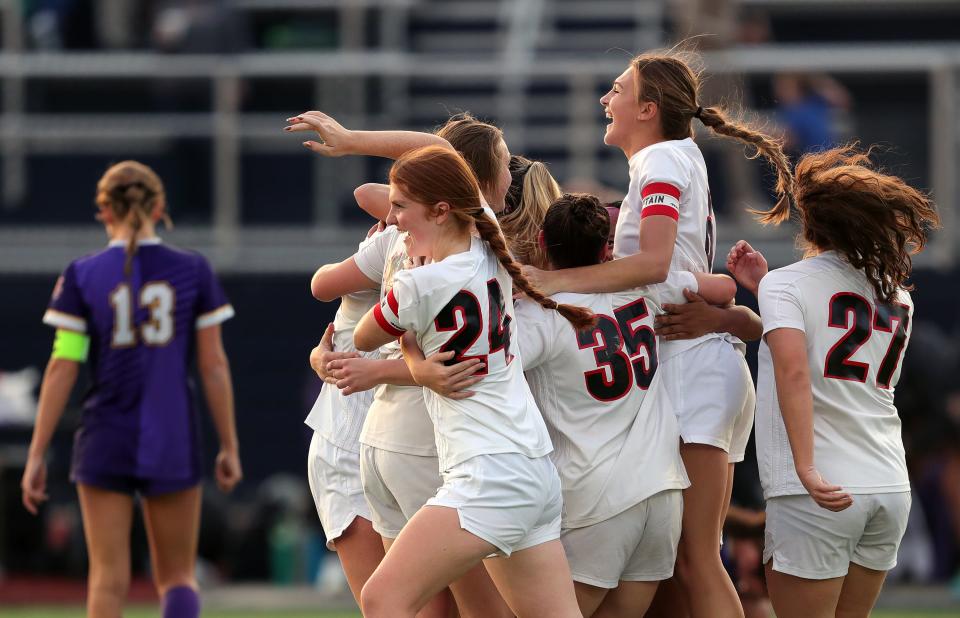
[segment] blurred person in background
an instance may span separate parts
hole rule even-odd
[[[774,93],[777,104],[776,118],[785,131],[785,149],[792,158],[798,158],[804,154],[828,149],[838,144],[842,137],[838,121],[838,113],[849,111],[852,105],[850,93],[840,82],[824,73],[781,73],[774,77]]]
[[[201,498],[201,453],[198,422],[187,372],[194,348],[207,402],[222,446],[215,465],[215,477],[222,491],[230,491],[242,477],[235,425],[231,376],[221,339],[221,324],[235,313],[204,256],[162,244],[155,232],[155,223],[168,219],[163,184],[152,169],[135,161],[125,161],[111,166],[97,184],[97,219],[103,223],[110,241],[106,250],[74,260],[58,280],[43,322],[57,329],[53,352],[43,379],[36,422],[21,485],[23,505],[33,514],[47,498],[45,453],[83,363],[89,362],[92,386],[84,398],[83,415],[74,443],[71,478],[77,485],[89,557],[87,615],[102,618],[120,617],[130,582],[130,536],[135,498],[140,497],[149,540],[154,578],[165,618],[191,618],[199,615],[200,604],[195,577]]]
[[[722,52],[733,48],[743,35],[740,6],[738,0],[668,0],[668,13],[671,23],[673,40],[684,41],[693,40],[700,50]],[[707,139],[699,142],[711,173],[719,166],[719,178],[723,189],[713,196],[715,209],[740,217],[746,217],[745,208],[764,209],[771,199],[762,193],[760,176],[750,161],[743,156],[743,146],[725,140]],[[731,100],[741,100],[741,113],[745,115],[750,98],[742,75],[730,72],[717,72],[705,77],[701,83],[701,97],[706,100],[725,102]]]

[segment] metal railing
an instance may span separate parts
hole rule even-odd
[[[567,93],[557,105],[565,107],[567,122],[531,131],[522,129],[522,115],[505,113],[505,130],[512,149],[518,153],[543,144],[562,150],[581,176],[593,176],[604,123],[596,101],[597,90],[622,71],[626,61],[619,53],[595,57],[538,57],[519,63],[506,54],[491,58],[453,58],[403,53],[396,50],[246,53],[231,55],[180,56],[149,53],[23,53],[20,29],[10,25],[20,3],[7,1],[4,6],[4,53],[0,54],[0,81],[3,87],[0,127],[4,204],[23,203],[27,155],[39,152],[104,152],[121,143],[125,150],[157,151],[169,140],[200,136],[212,140],[213,207],[212,226],[176,232],[212,255],[222,270],[304,271],[325,260],[340,257],[353,249],[360,230],[341,231],[335,197],[366,179],[361,166],[346,159],[315,160],[314,229],[244,226],[240,216],[240,158],[242,151],[296,153],[300,143],[281,132],[282,115],[243,113],[239,88],[247,78],[285,78],[313,80],[315,96],[303,106],[332,110],[349,126],[382,128],[404,123],[405,103],[371,115],[363,108],[365,77],[382,78],[387,93],[391,82],[426,76],[438,80],[468,79],[493,85],[501,109],[519,109],[528,104],[527,85],[543,79],[567,83]],[[960,45],[770,45],[703,54],[707,72],[761,75],[793,70],[815,70],[838,74],[908,74],[925,76],[929,87],[928,135],[931,187],[945,224],[919,263],[946,268],[956,264],[960,222],[956,214],[960,133],[955,116],[959,106]],[[75,80],[79,78],[114,79],[204,79],[210,86],[212,104],[209,113],[74,115],[29,114],[24,94],[26,80]],[[87,229],[13,226],[0,230],[0,272],[54,271],[98,233]],[[791,258],[793,241],[781,234],[767,239],[775,263]],[[720,243],[757,231],[745,223],[721,221]],[[369,0],[368,4],[406,10],[407,0]],[[281,259],[264,258],[271,235],[275,235]],[[252,0],[236,0],[254,9],[265,3]],[[341,90],[332,93],[330,80],[337,80]],[[513,39],[515,48],[523,38],[522,32]],[[531,17],[518,11],[517,21]]]

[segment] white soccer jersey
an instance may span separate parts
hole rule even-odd
[[[424,397],[436,430],[441,472],[477,455],[516,452],[531,458],[543,457],[552,450],[547,430],[522,373],[522,366],[511,343],[516,335],[512,297],[512,281],[485,242],[473,237],[470,250],[452,255],[438,262],[396,274],[392,291],[374,309],[374,315],[383,329],[399,337],[406,331],[414,332],[425,355],[451,350],[457,353],[450,363],[479,357],[485,361],[484,379],[472,388],[476,394],[464,400],[448,399],[425,388]]]
[[[623,201],[615,232],[614,258],[622,258],[640,251],[639,227],[642,218],[652,215],[666,215],[678,221],[677,239],[671,263],[671,270],[711,273],[715,250],[715,226],[705,164],[699,148],[691,138],[680,140],[669,140],[653,144],[635,153],[629,160],[630,179],[629,190]]]
[[[774,329],[787,328],[805,331],[813,399],[814,431],[814,464],[825,479],[851,493],[881,493],[910,490],[901,435],[901,424],[894,403],[894,388],[899,378],[901,362],[912,330],[913,303],[907,291],[900,291],[896,303],[880,304],[865,276],[834,252],[830,251],[769,273],[761,280],[758,297],[765,336]],[[765,497],[806,494],[795,472],[793,458],[779,406],[770,350],[764,340],[760,348],[757,396],[756,435],[759,470]]]
[[[614,236],[614,257],[618,259],[637,253],[640,249],[640,223],[643,218],[653,215],[665,215],[677,220],[677,236],[669,270],[711,273],[714,260],[716,229],[705,164],[700,149],[690,137],[682,140],[669,140],[652,144],[634,154],[629,160],[630,182],[628,192],[622,203]],[[722,336],[716,332],[697,339],[663,342],[661,353],[665,360],[682,351],[693,347],[705,339]]]
[[[345,396],[337,387],[325,383],[305,423],[326,440],[339,447],[355,453],[359,452],[359,437],[368,411],[373,400],[373,391],[369,390]],[[373,289],[346,295],[341,298],[341,303],[335,315],[333,344],[334,350],[342,352],[357,352],[353,340],[353,332],[360,318],[374,305],[380,300],[379,290]],[[379,234],[366,239],[360,244],[358,251],[363,250],[364,246],[374,242]],[[379,358],[379,352],[361,354],[367,358]]]
[[[400,386],[384,384],[374,388],[374,397],[360,436],[360,442],[381,449],[410,455],[437,456],[433,426],[425,406],[422,387],[416,386]],[[405,234],[392,225],[375,237],[375,241],[361,248],[354,256],[355,263],[367,277],[376,282],[381,282],[380,299],[384,299],[393,286],[396,274],[412,264],[407,255],[404,243]],[[392,342],[380,348],[381,359],[402,359],[402,353],[398,342]]]
[[[679,431],[676,416],[657,369],[657,344],[652,322],[662,303],[683,303],[682,289],[698,290],[696,280],[691,272],[674,272],[664,284],[612,294],[558,294],[553,297],[557,302],[590,307],[598,317],[598,325],[591,331],[578,332],[561,316],[525,298],[517,303],[517,313],[520,353],[530,388],[547,423],[554,446],[552,458],[560,473],[563,493],[562,528],[577,528],[603,521],[664,490],[690,486],[679,453]]]

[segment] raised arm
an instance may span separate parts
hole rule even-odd
[[[756,297],[760,282],[768,271],[768,264],[761,252],[755,250],[746,240],[740,240],[733,246],[728,254],[726,265],[727,269],[741,286],[749,291]]]
[[[654,215],[643,219],[640,226],[640,248],[639,252],[623,258],[600,264],[576,268],[551,271],[544,271],[528,266],[523,267],[524,273],[537,288],[548,295],[560,292],[595,293],[616,292],[665,281],[668,275],[677,233],[677,222],[669,216]]]
[[[347,155],[365,155],[396,159],[408,151],[421,147],[435,145],[452,148],[447,140],[431,133],[408,131],[364,131],[347,129],[330,116],[320,111],[309,111],[287,119],[290,124],[283,129],[288,132],[312,131],[317,133],[321,141],[304,141],[304,146],[323,156],[337,157]]]
[[[356,188],[354,192],[355,199],[360,208],[375,219],[379,221],[385,221],[390,210],[389,191],[389,185],[376,183],[366,183]]]
[[[353,256],[339,263],[324,265],[317,270],[311,280],[311,292],[316,299],[326,302],[332,301],[346,294],[352,293],[367,289],[376,289],[379,284],[366,276],[357,265]]]

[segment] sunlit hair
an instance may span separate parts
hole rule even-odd
[[[495,188],[503,163],[502,154],[498,147],[503,138],[502,132],[498,127],[477,119],[467,111],[450,117],[447,122],[436,130],[435,134],[445,139],[462,155],[473,171],[485,195],[489,193]]]
[[[98,182],[95,201],[97,205],[111,212],[116,223],[127,221],[132,232],[126,248],[125,275],[129,276],[137,246],[137,235],[156,204],[165,200],[164,186],[158,175],[148,166],[133,160],[126,160],[113,165],[107,170]],[[169,216],[164,212],[163,219],[168,228],[172,227],[172,222]]]
[[[510,157],[511,185],[506,194],[505,207],[498,217],[504,235],[507,239],[508,246],[518,262],[542,268],[546,265],[545,254],[537,241],[538,234],[547,210],[563,193],[543,162],[529,160],[524,157],[515,155]]]
[[[532,286],[522,273],[520,265],[511,257],[501,230],[495,221],[491,219],[482,207],[479,185],[473,172],[461,156],[444,147],[430,146],[408,152],[397,159],[390,171],[390,182],[413,200],[427,207],[431,216],[437,216],[439,202],[448,203],[450,215],[461,228],[475,227],[480,237],[487,242],[501,264],[511,277],[515,285],[529,297],[545,308],[556,310],[576,328],[581,329],[592,325],[595,321],[593,314],[585,308],[557,303]]]
[[[912,267],[911,255],[920,252],[926,243],[929,230],[940,226],[940,218],[929,196],[909,186],[899,177],[884,174],[876,170],[867,152],[861,152],[849,145],[804,156],[796,166],[796,197],[801,227],[800,238],[809,250],[835,250],[854,267],[863,271],[881,301],[890,302],[895,298],[899,289],[913,289],[907,283]]]
[[[543,222],[544,243],[551,263],[555,268],[573,268],[600,263],[608,240],[610,223],[610,215],[596,196],[579,193],[577,194],[564,194],[549,207]]]
[[[782,140],[770,136],[741,121],[734,120],[722,105],[707,105],[700,100],[701,72],[693,68],[701,63],[695,53],[676,49],[649,51],[636,57],[631,62],[637,87],[638,102],[655,102],[658,107],[662,134],[666,139],[677,140],[693,137],[692,121],[695,117],[715,134],[737,140],[753,148],[748,158],[764,157],[777,173],[776,191],[779,201],[768,211],[750,210],[763,224],[778,224],[789,219],[793,188],[793,177],[789,161],[783,150]]]

